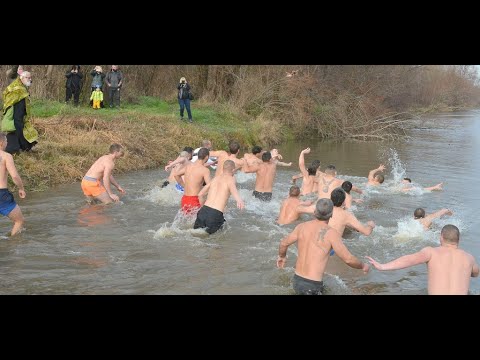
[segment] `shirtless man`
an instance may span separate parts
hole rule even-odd
[[[328,165],[325,170],[325,174],[319,178],[318,189],[318,194],[319,198],[330,198],[332,191],[336,188],[341,187],[343,180],[336,178],[336,173],[337,175],[336,169],[334,165]]]
[[[244,202],[240,197],[236,185],[236,181],[233,175],[235,168],[235,163],[231,160],[227,160],[223,162],[222,169],[223,167],[222,175],[217,176],[202,189],[198,195],[200,201],[203,205],[197,214],[197,217],[194,225],[194,229],[201,228],[206,228],[206,232],[210,234],[214,233],[222,227],[225,220],[223,214],[230,195],[231,194],[237,202],[237,206],[240,210],[244,208]],[[209,194],[205,202],[203,196]]]
[[[450,210],[445,208],[426,216],[425,211],[423,208],[417,208],[414,212],[414,219],[419,221],[423,226],[425,230],[428,230],[431,226],[432,223],[435,218],[438,218],[444,215],[451,215],[454,213]]]
[[[405,178],[402,180],[402,184],[404,184],[404,186],[401,190],[401,191],[406,192],[411,190],[414,189],[413,185],[411,184],[412,182],[410,178]],[[423,190],[428,191],[440,191],[444,189],[442,188],[443,182],[434,186],[428,187],[423,188]]]
[[[343,261],[352,268],[361,269],[366,273],[369,271],[369,265],[360,261],[359,259],[352,255],[343,243],[341,237],[336,230],[332,229],[328,224],[333,212],[333,202],[329,199],[321,199],[316,202],[314,215],[316,219],[308,222],[302,223],[296,226],[292,233],[287,236],[280,242],[279,253],[277,260],[277,268],[285,268],[288,247],[298,241],[298,254],[293,281],[293,288],[296,294],[315,295],[321,295],[323,291],[323,275],[329,259],[329,255],[332,248]]]
[[[272,154],[269,152],[265,152],[262,156],[262,164],[255,164],[251,165],[246,162],[246,166],[244,168],[244,173],[251,173],[255,172],[256,174],[255,190],[253,192],[253,196],[263,201],[270,201],[272,198],[272,193],[274,178],[275,180],[277,162],[272,158]]]
[[[231,141],[229,144],[229,148],[230,154],[223,150],[215,151],[210,151],[210,156],[217,157],[217,167],[215,177],[219,176],[223,174],[223,164],[226,160],[230,160],[234,162],[235,166],[235,170],[242,168],[246,162],[245,162],[244,158],[238,159],[237,157],[239,153],[240,147],[239,143],[235,141]]]
[[[478,277],[479,273],[479,267],[472,255],[458,248],[460,233],[458,228],[453,225],[445,225],[442,229],[440,237],[441,246],[437,247],[426,247],[414,254],[406,255],[385,264],[382,264],[367,256],[370,263],[377,269],[382,271],[401,269],[425,263],[427,263],[428,273],[428,295],[467,295],[471,277]]]
[[[341,187],[345,192],[346,197],[345,202],[344,208],[346,209],[350,209],[352,205],[353,202],[357,203],[361,203],[364,201],[361,199],[354,199],[350,193],[353,189],[352,190],[353,186],[352,183],[349,181],[344,181],[341,186]]]
[[[376,175],[377,172],[383,172],[385,169],[385,167],[382,163],[379,167],[370,171],[368,177],[368,183],[366,184],[376,186],[382,184],[384,181],[384,176],[380,174]]]
[[[300,205],[306,205],[304,206],[312,205],[312,201],[306,201],[302,202],[299,198],[300,192],[300,188],[297,186],[291,186],[289,192],[289,197],[283,201],[281,207],[279,216],[277,222],[278,224],[283,225],[289,224],[299,219],[300,215],[297,211],[297,207]]]
[[[344,209],[343,206],[346,198],[345,191],[341,188],[335,188],[331,194],[331,199],[334,205],[333,214],[328,223],[330,227],[334,228],[342,237],[346,226],[350,227],[366,236],[370,235],[375,227],[375,223],[372,221],[368,221],[366,225],[362,224],[355,216],[353,213]],[[300,213],[307,213],[314,214],[314,207],[310,206],[306,207],[300,206],[296,209]]]
[[[12,229],[8,235],[14,235],[21,232],[24,221],[24,218],[21,209],[15,201],[12,193],[7,189],[8,177],[9,173],[14,183],[18,188],[19,197],[23,199],[26,195],[21,177],[18,173],[14,163],[13,156],[9,153],[5,152],[7,145],[7,138],[4,133],[0,132],[0,214],[7,216],[12,220],[14,224]]]
[[[182,152],[180,152],[179,156],[174,161],[170,161],[168,165],[165,166],[165,171],[170,171],[170,174],[167,180],[162,184],[162,188],[166,187],[171,183],[175,183],[175,187],[180,193],[184,193],[184,189],[175,179],[176,172],[180,171],[184,167],[192,164],[193,151],[193,147],[185,147]]]
[[[301,195],[307,195],[315,191],[315,186],[317,182],[316,174],[318,169],[320,165],[320,161],[316,160],[314,164],[312,161],[312,165],[308,168],[305,167],[305,163],[304,154],[309,154],[311,150],[310,148],[305,148],[307,149],[302,150],[299,157],[299,167],[303,178],[301,191]],[[314,167],[316,166],[318,162],[318,166]]]
[[[204,165],[209,159],[209,150],[205,148],[201,148],[198,152],[198,160],[190,166],[186,166],[177,172],[175,176],[176,181],[185,189],[181,202],[181,207],[184,214],[188,214],[195,213],[201,206],[198,195],[204,185],[205,184],[209,185],[210,179],[210,170]]]
[[[118,144],[112,144],[109,149],[109,154],[100,157],[90,168],[82,180],[81,187],[90,204],[94,200],[99,200],[104,204],[108,204],[114,201],[118,202],[120,198],[111,191],[111,183],[124,195],[125,191],[113,177],[112,172],[115,164],[115,160],[124,156],[124,152],[122,146]]]
[[[262,162],[261,157],[263,153],[262,148],[263,147],[257,146],[253,146],[252,149],[252,153],[245,153],[243,158],[251,164],[256,163],[260,163]]]

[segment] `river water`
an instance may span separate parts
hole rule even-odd
[[[475,185],[480,174],[480,112],[470,111],[429,116],[419,120],[408,141],[384,143],[345,143],[310,141],[283,144],[278,146],[286,161],[294,162],[291,168],[279,167],[271,203],[262,203],[251,196],[254,184],[254,174],[236,174],[240,194],[246,202],[246,210],[239,211],[231,198],[225,216],[227,223],[225,229],[207,237],[202,230],[191,230],[192,220],[177,216],[181,195],[171,186],[161,190],[160,185],[167,174],[162,170],[141,171],[115,177],[127,191],[121,203],[106,207],[86,205],[79,183],[57,187],[45,193],[28,193],[26,200],[16,197],[26,218],[25,231],[15,238],[0,238],[0,294],[292,294],[291,281],[294,271],[296,248],[291,245],[286,268],[282,270],[276,268],[279,241],[292,230],[294,226],[280,227],[274,223],[282,200],[287,196],[291,177],[298,172],[298,157],[301,150],[309,146],[312,150],[306,158],[307,163],[318,158],[322,168],[331,163],[336,165],[339,175],[365,190],[368,172],[384,162],[386,181],[381,187],[366,190],[363,196],[364,203],[355,205],[353,210],[360,221],[374,220],[377,225],[370,237],[347,231],[344,242],[352,253],[364,260],[367,254],[383,263],[428,246],[438,246],[441,227],[449,223],[458,226],[461,232],[460,246],[480,260],[480,226],[477,212],[480,195]],[[366,276],[359,270],[351,269],[335,256],[330,259],[324,279],[327,294],[426,294],[427,274],[425,265],[389,272],[379,272],[373,268]],[[445,207],[452,209],[455,214],[436,220],[430,231],[423,231],[413,220],[413,210],[422,206],[428,214]],[[419,188],[407,194],[399,192],[399,182],[403,176],[410,177]],[[420,187],[434,185],[444,182],[444,191],[424,192]],[[12,228],[8,218],[0,218],[0,233],[4,234]],[[471,294],[480,294],[480,281],[474,277],[471,282]]]

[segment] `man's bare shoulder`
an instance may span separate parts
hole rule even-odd
[[[0,161],[9,159],[13,159],[13,156],[9,153],[4,151],[0,151]]]

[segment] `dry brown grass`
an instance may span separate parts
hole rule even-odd
[[[91,165],[99,157],[107,153],[111,143],[121,143],[126,150],[125,157],[116,163],[115,173],[123,173],[129,171],[151,168],[163,167],[169,159],[174,159],[184,146],[196,146],[205,138],[209,138],[220,148],[224,147],[230,139],[237,139],[244,147],[251,146],[252,142],[248,137],[246,131],[217,132],[213,130],[174,121],[168,117],[142,115],[141,119],[127,116],[120,116],[112,120],[98,119],[93,117],[67,118],[54,117],[45,119],[36,118],[33,123],[40,133],[39,144],[31,152],[15,155],[15,162],[25,184],[26,189],[32,191],[42,191],[53,185],[75,182],[80,180]]]

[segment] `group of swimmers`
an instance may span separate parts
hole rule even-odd
[[[376,224],[370,220],[363,225],[350,210],[353,202],[361,203],[361,199],[354,199],[350,192],[364,193],[350,182],[339,179],[334,165],[327,166],[324,172],[320,171],[320,160],[314,160],[308,168],[305,164],[305,155],[310,153],[310,147],[300,152],[299,161],[300,174],[292,177],[292,182],[303,179],[301,188],[294,184],[289,191],[289,197],[282,202],[277,222],[280,226],[290,224],[300,219],[300,214],[311,214],[315,219],[298,224],[293,231],[280,242],[277,267],[284,268],[287,257],[287,248],[297,242],[298,253],[293,280],[293,288],[296,294],[323,294],[323,275],[330,256],[334,253],[349,266],[367,273],[371,267],[351,254],[342,240],[345,227],[349,227],[367,236],[371,234]],[[259,200],[269,202],[272,198],[272,192],[277,166],[289,166],[293,164],[283,162],[278,150],[265,151],[259,146],[252,147],[252,153],[246,153],[243,158],[238,158],[240,143],[233,141],[229,143],[229,152],[222,150],[212,150],[212,141],[204,140],[198,149],[186,147],[177,158],[165,167],[165,171],[171,171],[169,178],[163,183],[163,187],[175,182],[177,190],[182,191],[181,210],[185,215],[196,216],[193,229],[202,228],[210,235],[221,229],[225,221],[224,214],[229,197],[233,196],[239,209],[246,207],[237,189],[234,174],[238,171],[256,174],[255,186],[252,195]],[[447,225],[442,228],[440,239],[441,246],[436,248],[427,247],[414,254],[403,256],[386,264],[381,264],[367,256],[369,263],[379,270],[395,270],[427,262],[429,274],[428,294],[468,294],[470,276],[477,277],[480,269],[473,256],[458,248],[460,232],[455,225]],[[112,192],[112,185],[122,194],[126,193],[112,175],[116,160],[124,156],[123,147],[119,144],[111,144],[108,154],[98,158],[82,178],[81,187],[88,201],[106,204],[119,201],[119,196]],[[26,196],[22,181],[15,167],[12,155],[4,151],[7,144],[6,134],[0,133],[0,213],[15,222],[10,235],[20,233],[24,222],[22,212],[7,188],[7,173],[11,175],[22,199]],[[414,216],[427,230],[435,218],[453,213],[445,208],[427,216],[423,208],[414,210]],[[380,186],[384,181],[384,164],[369,172],[367,186]],[[402,192],[412,190],[410,178],[404,178]],[[299,200],[301,195],[317,197],[316,201]],[[424,190],[442,190],[442,183]],[[209,167],[216,170],[212,180]]]

